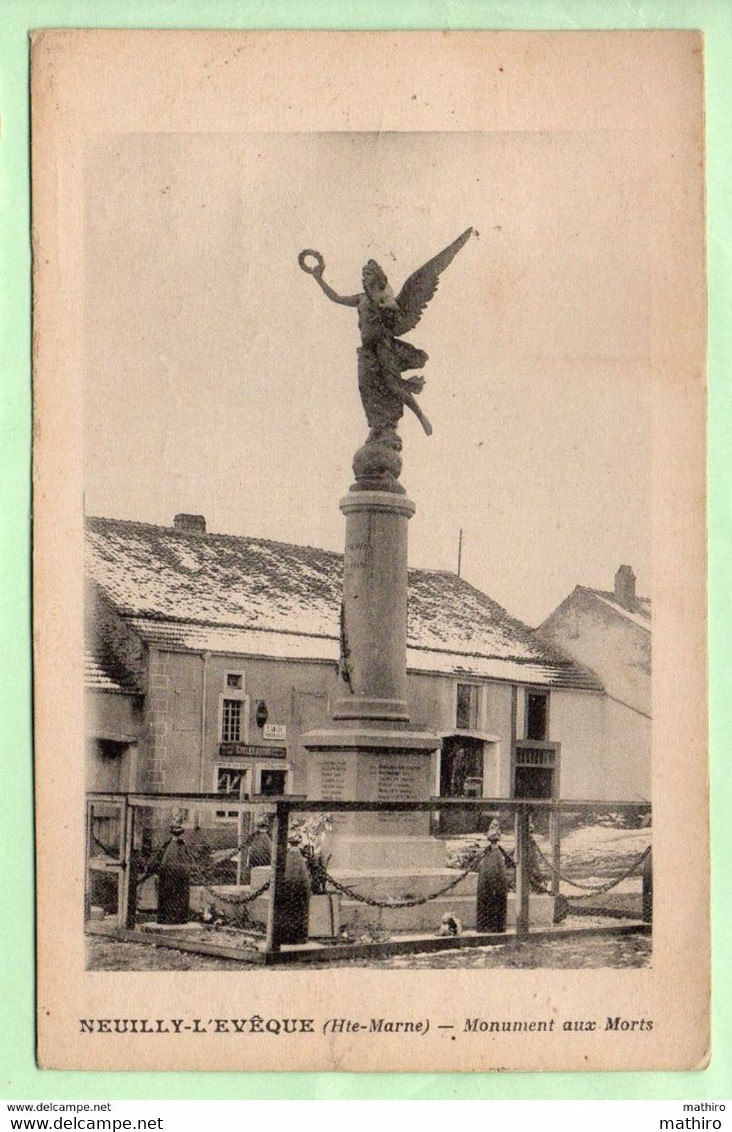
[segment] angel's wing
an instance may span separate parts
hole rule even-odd
[[[406,333],[417,325],[425,308],[435,293],[441,272],[449,265],[457,253],[468,240],[473,231],[472,227],[461,234],[455,241],[408,277],[397,298],[400,313],[395,315],[392,323],[393,333],[398,335]]]

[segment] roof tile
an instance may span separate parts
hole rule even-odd
[[[87,571],[140,636],[172,647],[318,659],[337,659],[343,561],[341,554],[321,549],[240,536],[191,533],[187,531],[122,520],[87,518]],[[479,675],[499,679],[598,690],[602,687],[594,675],[537,638],[532,630],[463,579],[446,571],[408,570],[408,664],[410,669]]]
[[[92,650],[87,648],[85,652],[84,663],[84,682],[86,687],[93,690],[132,695],[138,694],[139,690],[133,678],[127,673],[118,670],[116,671],[100,657],[95,656]]]

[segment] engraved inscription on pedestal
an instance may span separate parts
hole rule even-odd
[[[397,760],[379,759],[377,766],[377,799],[381,801],[411,801],[419,797],[419,789],[423,775],[423,764],[415,762],[409,762],[403,758]]]
[[[323,800],[341,800],[347,797],[345,789],[347,772],[347,760],[331,758],[322,760],[320,764],[320,783],[321,787],[320,795]]]
[[[429,762],[426,763],[424,757],[412,759],[401,756],[397,758],[380,758],[376,761],[375,772],[375,796],[378,801],[411,801],[423,799],[428,796],[427,779]],[[408,831],[410,827],[421,828],[423,821],[422,815],[402,812],[386,812],[378,814],[379,825],[399,826],[401,830]]]
[[[352,800],[356,795],[356,772],[353,756],[331,754],[320,756],[314,764],[314,794],[322,800],[331,801]],[[349,823],[349,815],[340,813],[333,815],[333,826],[346,827]]]

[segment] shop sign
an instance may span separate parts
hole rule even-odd
[[[282,747],[262,746],[232,742],[221,742],[219,746],[219,757],[242,757],[262,759],[284,759],[286,755],[286,749]]]

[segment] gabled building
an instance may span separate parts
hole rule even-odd
[[[650,768],[652,701],[652,624],[650,599],[636,595],[636,578],[631,566],[621,565],[616,573],[612,592],[578,585],[537,629],[537,636],[547,644],[556,647],[596,674],[603,685],[607,702],[607,737],[610,758],[626,769],[623,785],[626,797],[650,797]]]
[[[215,821],[230,822],[226,796],[308,791],[308,757],[300,742],[301,734],[325,725],[340,688],[339,644],[342,556],[325,550],[239,536],[208,534],[203,517],[178,515],[172,528],[104,518],[87,519],[86,548],[87,577],[89,789],[132,789],[163,792],[219,792],[223,799]],[[623,793],[624,768],[606,759],[606,698],[600,677],[547,642],[466,581],[449,572],[410,569],[408,613],[408,696],[412,725],[436,732],[441,740],[433,761],[434,793],[450,796],[616,797]]]

